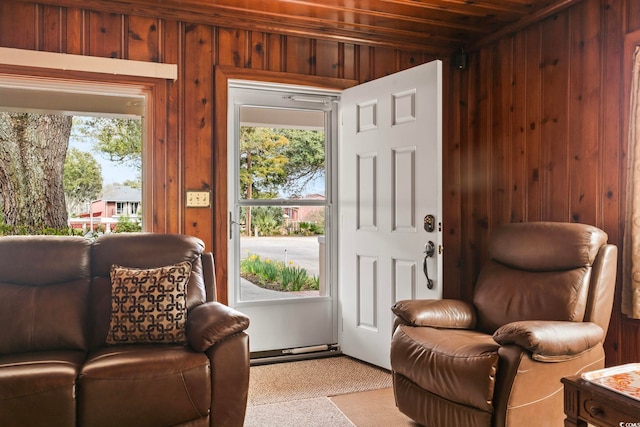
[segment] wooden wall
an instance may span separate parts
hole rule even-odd
[[[460,246],[459,259],[447,261],[450,266],[455,262],[459,267],[460,287],[453,296],[469,297],[471,289],[466,284],[472,282],[487,255],[485,250],[488,236],[496,225],[505,222],[544,220],[582,222],[596,225],[608,233],[610,241],[621,249],[624,217],[626,132],[623,121],[628,99],[624,91],[625,80],[630,78],[623,66],[625,60],[624,39],[640,27],[640,8],[636,0],[585,0],[573,7],[550,17],[517,33],[481,48],[470,55],[469,66],[454,83],[457,98],[451,114],[459,125],[453,139],[457,142],[448,144],[449,152],[461,172],[460,183],[451,183],[450,194],[455,192],[456,200],[449,199],[453,208],[460,206],[459,224],[448,224],[449,246]],[[626,319],[619,313],[619,290],[606,345],[609,364],[640,360],[640,323]]]
[[[486,243],[491,230],[500,222],[538,220],[578,221],[594,224],[606,230],[612,243],[622,246],[625,173],[624,86],[625,37],[640,28],[640,7],[636,0],[585,0],[571,8],[471,53],[467,70],[452,69],[445,57],[444,118],[444,264],[445,296],[469,298],[471,286],[486,256]],[[152,145],[163,153],[153,157],[153,230],[196,234],[216,253],[220,299],[226,299],[226,243],[223,199],[217,184],[224,151],[215,122],[225,112],[215,106],[218,99],[213,75],[215,66],[239,68],[259,74],[263,71],[285,73],[290,76],[317,76],[362,82],[432,60],[426,55],[416,52],[249,31],[165,18],[100,11],[100,2],[90,1],[92,10],[25,3],[0,2],[0,46],[179,64],[179,79],[168,83],[156,126],[162,126],[161,138]],[[624,319],[616,306],[606,344],[608,364],[640,360],[640,323]],[[217,209],[184,209],[183,195],[186,188],[213,189]]]

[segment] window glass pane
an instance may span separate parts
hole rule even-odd
[[[142,118],[120,118],[75,116],[69,145],[69,149],[91,154],[100,168],[102,184],[99,192],[94,195],[70,195],[69,199],[77,200],[74,210],[70,212],[69,224],[73,228],[84,233],[101,233],[142,231],[141,209],[142,191]]]
[[[273,234],[256,226],[257,233],[250,236],[243,234],[240,238],[240,301],[273,300],[291,298],[315,297],[328,295],[325,265],[326,242],[323,228],[303,224],[297,233],[293,232],[287,235]],[[266,221],[260,217],[270,210],[269,222],[274,225],[273,231],[278,223],[281,228],[286,222],[280,214],[280,219],[274,219],[274,212],[288,209],[277,206],[269,207],[252,207],[255,220],[262,225]]]
[[[326,156],[324,122],[324,111],[288,110],[272,108],[242,106],[240,113],[241,119],[239,153],[239,165],[240,177],[239,200],[290,199],[325,199]]]
[[[47,114],[24,111],[4,111],[0,104],[0,127],[6,130],[4,138],[0,138],[7,149],[16,154],[5,158],[4,169],[20,171],[7,178],[11,185],[0,185],[0,200],[7,205],[23,205],[31,208],[15,215],[2,214],[3,234],[29,234],[70,233],[84,235],[116,231],[138,231],[142,228],[140,219],[142,147],[142,118],[124,118],[89,116],[73,116],[53,110]],[[42,205],[41,200],[47,201],[45,210],[33,208]],[[22,129],[39,129],[25,133]]]
[[[240,233],[240,300],[247,301],[324,296],[329,294],[325,288],[325,220],[327,209],[326,184],[327,158],[324,111],[268,107],[242,106],[240,110],[240,123],[238,147],[238,189]],[[279,204],[271,204],[269,200],[279,200]]]

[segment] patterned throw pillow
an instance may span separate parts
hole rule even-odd
[[[185,261],[175,265],[151,269],[139,269],[129,268],[113,265],[110,272],[112,287],[112,308],[109,333],[106,340],[106,344],[163,343],[185,343],[186,301],[186,289],[191,270],[191,264]]]

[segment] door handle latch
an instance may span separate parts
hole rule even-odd
[[[435,245],[433,241],[428,241],[425,245],[425,249],[424,253],[425,255],[423,261],[423,273],[425,274],[427,281],[427,289],[433,289],[434,284],[432,279],[429,277],[428,270],[428,264],[427,260],[435,255]]]

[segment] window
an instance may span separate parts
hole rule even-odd
[[[140,202],[116,202],[116,215],[127,216],[136,216],[140,207]]]
[[[135,198],[130,198],[121,206],[116,207],[116,211],[127,216],[136,216],[141,210],[143,124],[141,119],[144,115],[146,97],[140,89],[116,88],[111,86],[43,79],[24,78],[0,74],[0,110],[6,123],[7,116],[20,116],[35,122],[38,117],[60,117],[60,120],[51,120],[56,125],[72,123],[71,135],[63,142],[69,146],[66,156],[59,157],[64,163],[63,179],[65,186],[61,209],[66,210],[67,225],[81,234],[87,231],[111,231],[110,207],[105,203],[105,194],[120,186],[131,187],[128,193],[135,193]],[[124,130],[115,128],[129,122],[129,136],[138,144],[126,143],[135,152],[123,155],[116,151],[108,152],[108,147],[96,148],[96,144],[81,140],[96,138],[104,143],[104,135],[122,137]],[[11,185],[0,186],[0,200],[8,197]],[[12,219],[12,227],[26,222]],[[38,182],[32,177],[25,177],[26,182]],[[36,219],[35,223],[42,223],[44,227],[48,226],[47,222]],[[2,232],[11,234],[9,227],[5,227]],[[17,136],[9,136],[10,139],[17,140]],[[59,174],[61,169],[56,168],[55,174]],[[40,232],[33,225],[33,232]],[[67,174],[72,168],[74,173]],[[108,131],[99,133],[108,127]]]

